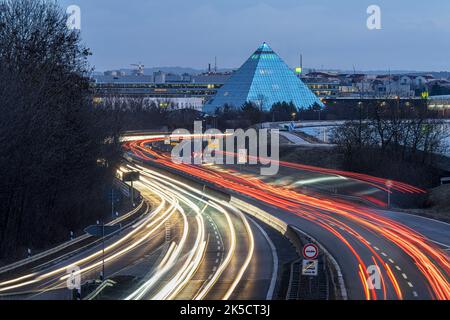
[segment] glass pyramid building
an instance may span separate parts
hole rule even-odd
[[[238,108],[243,106],[244,102],[253,102],[261,109],[267,111],[271,109],[272,105],[278,102],[293,102],[298,109],[307,108],[316,103],[323,107],[323,103],[315,95],[296,75],[272,49],[264,42],[256,51],[243,65],[239,70],[235,72],[225,84],[219,89],[217,93],[204,107],[204,112],[213,114],[217,108],[227,105]]]

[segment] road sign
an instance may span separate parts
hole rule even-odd
[[[137,171],[133,171],[129,172],[124,172],[122,176],[122,181],[126,182],[137,181],[138,181],[140,177],[140,173]]]
[[[394,183],[390,180],[387,180],[385,183],[388,188],[392,188],[393,184]]]
[[[305,260],[307,259],[303,260],[302,273],[302,275],[307,276],[317,276],[318,274],[318,260]]]
[[[88,227],[87,227],[84,231],[92,236],[97,237],[107,236],[121,229],[121,225],[108,226],[96,225],[92,225]]]
[[[305,259],[313,260],[317,258],[319,252],[318,247],[314,244],[308,244],[304,246],[303,251],[303,255]]]

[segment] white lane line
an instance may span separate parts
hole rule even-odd
[[[247,215],[247,219],[252,222],[256,226],[266,239],[270,247],[272,252],[273,262],[272,276],[269,288],[267,293],[266,300],[272,300],[275,288],[277,277],[278,279],[278,263],[279,263],[277,251],[275,246],[270,238],[263,228],[251,218]]]
[[[418,294],[415,290],[413,293],[414,297],[418,297]]]
[[[217,256],[220,257],[220,252],[219,253],[218,251]]]
[[[214,273],[217,269],[216,265],[213,269],[213,271]]]
[[[390,258],[389,261],[390,263],[394,264],[395,263],[393,259]]]
[[[387,254],[384,252],[381,253],[381,254],[386,257],[387,257]]]
[[[380,250],[378,247],[374,246],[373,248],[378,251]]]
[[[394,267],[399,271],[401,271],[401,268],[397,265]]]
[[[215,264],[219,263],[219,259],[216,259],[215,263],[217,263]]]
[[[217,250],[219,250],[220,252],[221,248],[219,245]]]
[[[404,273],[402,273],[403,278],[406,280],[408,279],[407,275]]]
[[[217,244],[220,245],[221,244],[220,241],[217,241]]]
[[[408,284],[408,286],[412,288],[413,286],[414,285],[410,282],[406,283]]]

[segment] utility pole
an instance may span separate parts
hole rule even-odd
[[[133,180],[131,180],[131,196],[132,206],[135,207],[134,196]]]
[[[111,193],[111,214],[113,220],[114,218],[114,188],[112,188]]]
[[[105,225],[103,221],[102,230],[102,278],[102,282],[105,281]]]
[[[393,182],[391,180],[387,180],[386,182],[386,186],[388,189],[388,202],[387,204],[389,209],[391,206],[391,189],[393,185]]]
[[[304,74],[303,73],[303,57],[301,53],[300,56],[300,65],[301,71],[302,73],[300,75]]]

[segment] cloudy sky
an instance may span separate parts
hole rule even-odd
[[[82,9],[82,35],[85,43],[94,53],[91,62],[98,71],[128,66],[132,63],[143,62],[147,67],[162,66],[176,66],[204,68],[217,56],[220,68],[238,68],[264,40],[291,66],[299,65],[299,53],[303,54],[305,67],[321,68],[371,70],[421,70],[433,71],[450,70],[450,1],[444,0],[228,0],[59,0],[60,4],[65,7],[74,3]],[[369,30],[366,25],[368,5],[381,6],[382,30]]]

